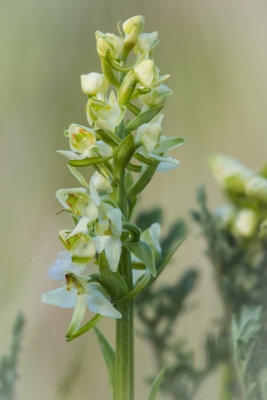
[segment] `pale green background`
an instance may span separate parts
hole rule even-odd
[[[117,21],[142,13],[146,19],[145,31],[158,30],[161,43],[154,56],[163,73],[172,73],[168,84],[175,92],[167,107],[164,127],[166,134],[186,137],[186,145],[176,152],[182,163],[180,168],[165,175],[159,173],[143,195],[141,206],[148,208],[160,204],[166,209],[166,219],[169,224],[178,216],[183,216],[193,207],[196,187],[201,183],[207,183],[212,206],[219,205],[222,199],[210,175],[206,162],[208,155],[214,152],[224,152],[239,158],[251,167],[258,169],[266,159],[267,131],[267,2],[263,0],[147,0],[143,1],[113,0],[45,0],[0,0],[0,81],[1,147],[0,169],[1,183],[1,242],[0,318],[1,324],[0,353],[6,351],[10,341],[9,334],[14,316],[19,309],[25,312],[27,320],[20,370],[21,378],[18,387],[18,400],[57,400],[55,388],[75,354],[80,352],[84,367],[70,398],[109,400],[107,380],[103,361],[93,332],[70,344],[65,343],[64,334],[72,312],[40,303],[41,292],[51,290],[55,285],[46,277],[46,270],[62,248],[56,234],[71,221],[64,215],[56,216],[60,208],[54,196],[56,188],[76,185],[74,179],[67,170],[64,158],[55,153],[56,149],[66,148],[67,144],[62,134],[71,122],[86,123],[84,108],[86,99],[80,89],[80,74],[100,70],[95,50],[94,30],[114,32]],[[177,327],[177,335],[185,334],[193,347],[200,348],[206,330],[213,327],[212,320],[221,310],[212,281],[212,270],[202,255],[203,245],[196,229],[192,228],[188,239],[162,279],[167,282],[191,264],[199,265],[203,274],[197,290],[189,301],[193,308]],[[137,400],[144,400],[147,389],[141,378],[154,372],[154,361],[148,345],[139,339],[136,342]],[[218,399],[219,375],[217,371],[201,389],[195,400]],[[113,334],[113,323],[106,321],[101,325],[112,340]]]

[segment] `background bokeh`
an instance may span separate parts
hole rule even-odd
[[[206,163],[208,155],[214,152],[223,152],[239,158],[250,167],[259,169],[266,159],[267,131],[267,3],[263,0],[96,0],[1,0],[0,5],[0,124],[1,140],[0,175],[1,179],[0,232],[1,277],[0,282],[0,323],[1,329],[0,354],[7,351],[10,341],[10,331],[13,320],[18,310],[23,310],[27,320],[20,366],[19,399],[58,400],[56,388],[71,362],[81,357],[83,368],[69,398],[109,399],[108,389],[103,360],[93,332],[69,344],[64,342],[64,334],[72,312],[40,303],[41,293],[52,289],[55,285],[46,277],[46,271],[62,248],[57,236],[58,230],[68,226],[69,220],[65,215],[55,215],[60,208],[54,196],[58,187],[70,187],[76,183],[66,167],[64,158],[55,153],[56,149],[64,149],[68,145],[61,132],[72,122],[86,123],[84,108],[86,99],[80,89],[80,74],[100,70],[95,48],[94,31],[115,32],[117,21],[142,13],[146,19],[145,31],[159,30],[160,45],[153,56],[163,73],[171,73],[172,77],[168,82],[174,93],[165,110],[164,128],[167,134],[183,136],[187,144],[177,151],[182,166],[166,175],[158,174],[144,194],[138,207],[147,209],[160,204],[165,210],[166,224],[171,223],[175,217],[186,217],[188,210],[194,206],[196,187],[204,182],[207,186],[211,206],[219,205],[222,198],[211,177]],[[197,289],[191,298],[190,310],[177,327],[177,335],[185,335],[193,348],[200,349],[205,333],[220,310],[210,266],[203,255],[203,243],[196,229],[191,225],[188,239],[164,274],[163,281],[169,281],[190,265],[198,265],[202,272],[202,277]],[[154,372],[154,359],[147,344],[137,337],[136,343],[137,399],[143,399],[148,389],[142,378]],[[216,371],[199,391],[198,400],[217,399],[220,385],[220,371]],[[105,321],[101,326],[113,340],[113,322]]]

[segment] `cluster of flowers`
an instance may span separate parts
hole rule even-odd
[[[243,164],[233,158],[222,155],[216,155],[211,158],[210,163],[213,173],[217,181],[224,190],[230,201],[229,205],[222,207],[217,210],[217,214],[218,222],[238,237],[251,238],[258,234],[260,238],[267,234],[267,175],[266,166],[258,174],[244,166]]]
[[[144,19],[141,15],[123,22],[124,37],[109,33],[96,32],[97,50],[101,63],[103,73],[91,73],[81,76],[81,88],[88,97],[86,111],[89,127],[72,124],[64,134],[69,139],[70,151],[58,151],[67,157],[70,170],[83,187],[71,189],[59,189],[56,195],[63,208],[71,213],[75,224],[74,229],[62,230],[59,235],[66,249],[49,271],[49,276],[53,279],[61,280],[66,279],[66,285],[43,295],[42,300],[47,303],[63,307],[75,307],[74,313],[67,335],[71,336],[79,329],[87,307],[93,312],[115,318],[120,318],[121,314],[110,300],[111,294],[98,278],[97,274],[89,275],[88,264],[91,260],[99,267],[103,253],[110,272],[117,276],[123,245],[131,252],[133,265],[141,264],[137,267],[156,275],[155,263],[160,255],[159,235],[160,229],[159,224],[154,224],[144,233],[135,225],[129,222],[138,195],[150,181],[156,170],[165,171],[177,167],[179,161],[165,154],[183,143],[181,138],[163,136],[161,124],[164,115],[160,112],[172,91],[163,83],[170,75],[161,76],[158,68],[150,57],[158,42],[157,32],[143,33]],[[96,170],[89,183],[76,167],[93,166]],[[132,49],[135,55],[135,61],[130,67],[125,66],[128,55]],[[133,119],[126,120],[127,113],[134,113]],[[126,200],[126,208],[120,204]]]

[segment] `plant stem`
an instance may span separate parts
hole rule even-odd
[[[118,308],[122,315],[122,318],[116,321],[116,349],[115,372],[115,391],[114,389],[115,400],[134,400],[134,337],[133,333],[134,313],[134,302],[132,301],[119,307]],[[130,291],[133,287],[130,254],[126,248],[122,248],[121,260],[120,261],[119,270],[126,282]],[[127,221],[127,202],[125,194],[125,171],[122,170],[119,188],[119,204],[122,212]],[[122,241],[128,237],[128,233],[123,233],[122,237]]]

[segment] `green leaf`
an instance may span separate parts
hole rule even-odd
[[[135,255],[141,261],[145,264],[147,268],[151,273],[151,275],[155,277],[156,275],[156,271],[153,253],[150,247],[146,242],[142,241],[132,242],[134,241],[125,241],[124,243],[124,247],[125,247]]]
[[[72,257],[72,261],[77,264],[81,264],[83,265],[89,262],[92,258],[93,257],[86,257],[74,255]]]
[[[120,85],[119,81],[115,73],[110,65],[105,58],[101,58],[101,62],[102,70],[104,74],[111,84],[118,88]]]
[[[171,138],[165,138],[167,139],[163,140],[159,147],[157,149],[157,153],[164,153],[169,150],[171,150],[185,143],[183,138],[173,137],[169,137]]]
[[[150,393],[147,400],[155,400],[160,386],[161,382],[166,370],[167,366],[168,365],[164,365],[164,366],[160,371],[154,380],[151,388]]]
[[[87,332],[95,326],[103,317],[102,315],[98,314],[97,313],[94,317],[83,326],[74,334],[70,337],[67,338],[67,342],[69,342],[81,336]]]
[[[99,129],[101,130],[97,130],[97,134],[98,138],[99,138],[104,142],[112,147],[117,146],[121,141],[115,134],[107,130],[105,130]]]
[[[156,170],[159,163],[159,161],[155,160],[151,165],[147,166],[144,170],[139,176],[135,183],[130,187],[127,193],[127,197],[135,196],[139,193],[145,188],[152,178]]]
[[[177,243],[177,244],[163,259],[158,269],[157,270],[157,277],[161,274],[164,269],[175,253],[181,245],[182,244],[184,240],[182,240]]]
[[[143,112],[138,115],[133,119],[126,124],[125,129],[126,134],[135,130],[140,126],[151,121],[161,110],[163,107],[161,106],[159,107],[155,107]]]
[[[68,161],[68,164],[75,167],[84,167],[93,165],[105,162],[112,158],[113,157],[94,157],[90,158],[86,158],[81,160],[72,160]]]
[[[114,389],[115,379],[115,354],[114,350],[100,329],[95,326],[94,329],[95,332],[100,345],[101,349],[105,362],[107,368],[110,385],[112,393],[113,393]]]
[[[119,178],[121,171],[126,168],[126,167],[129,162],[135,151],[135,145],[134,138],[132,134],[129,134],[129,135],[125,137],[123,141],[121,142],[116,151],[114,157],[114,172],[116,177]]]
[[[100,278],[100,282],[106,289],[111,295],[119,299],[127,293],[129,289],[126,283],[122,277],[118,272],[112,272],[110,269],[104,252],[102,252],[99,257],[99,266]]]
[[[82,174],[78,171],[77,170],[77,169],[72,166],[73,165],[68,164],[68,167],[71,172],[75,177],[82,185],[88,189],[89,189],[89,185],[87,181]]]

